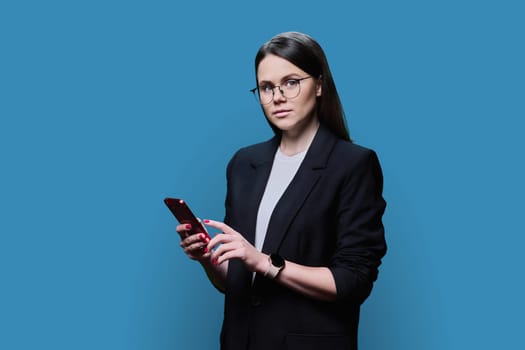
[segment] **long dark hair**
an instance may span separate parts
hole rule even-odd
[[[317,114],[320,122],[326,126],[341,139],[351,141],[346,123],[344,112],[342,106],[324,51],[318,43],[312,38],[304,33],[294,32],[287,32],[276,35],[260,47],[255,58],[255,66],[256,76],[258,67],[263,58],[270,54],[283,58],[301,69],[310,75],[316,78],[322,77],[322,95],[317,98]],[[281,131],[270,122],[270,125],[275,133],[280,135]]]

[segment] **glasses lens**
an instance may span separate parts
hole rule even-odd
[[[273,98],[273,95],[271,91],[269,93],[267,92],[261,92],[260,89],[258,94],[259,96],[259,101],[262,105],[266,105],[271,102],[272,102]]]
[[[272,102],[273,98],[273,91],[271,88],[263,87],[259,87],[257,90],[257,94],[259,98],[260,103],[263,104],[268,104]]]
[[[273,99],[273,95],[271,91],[269,93],[267,92],[262,92],[261,94],[261,88],[256,88],[251,90],[256,101],[260,104],[270,104]]]
[[[285,82],[285,84],[283,84],[283,88],[284,96],[291,99],[296,97],[299,95],[300,89],[300,81],[295,79],[290,79]]]

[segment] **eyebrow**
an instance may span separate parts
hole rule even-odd
[[[295,79],[295,77],[299,77],[301,75],[297,73],[290,73],[281,78],[280,82],[282,83],[283,82],[290,79]],[[266,83],[271,83],[269,84],[275,85],[272,81],[266,80],[262,80],[257,83],[260,85]]]

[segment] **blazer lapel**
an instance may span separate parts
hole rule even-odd
[[[271,216],[262,251],[267,254],[278,252],[281,243],[288,230],[289,226],[316,183],[320,179],[325,168],[330,154],[337,140],[336,136],[326,129],[322,124],[318,130],[314,139],[298,171],[278,202]],[[269,170],[262,187],[263,192],[269,175]],[[259,205],[262,194],[262,192],[255,202]]]
[[[247,194],[246,192],[246,200],[245,202],[248,207],[247,216],[244,221],[247,226],[243,231],[244,236],[251,244],[255,244],[255,238],[256,222],[259,205],[263,195],[272,167],[275,153],[280,142],[280,137],[276,136],[264,144],[264,147],[256,154],[254,154],[250,163],[253,170],[251,174],[253,181],[253,186]]]

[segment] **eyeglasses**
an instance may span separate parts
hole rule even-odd
[[[272,84],[266,83],[255,88],[250,90],[254,95],[260,104],[265,105],[270,103],[274,100],[275,88],[277,88],[283,97],[288,99],[292,99],[296,97],[300,94],[300,82],[306,79],[313,78],[311,76],[307,77],[296,79],[287,79],[280,85],[273,86]]]

